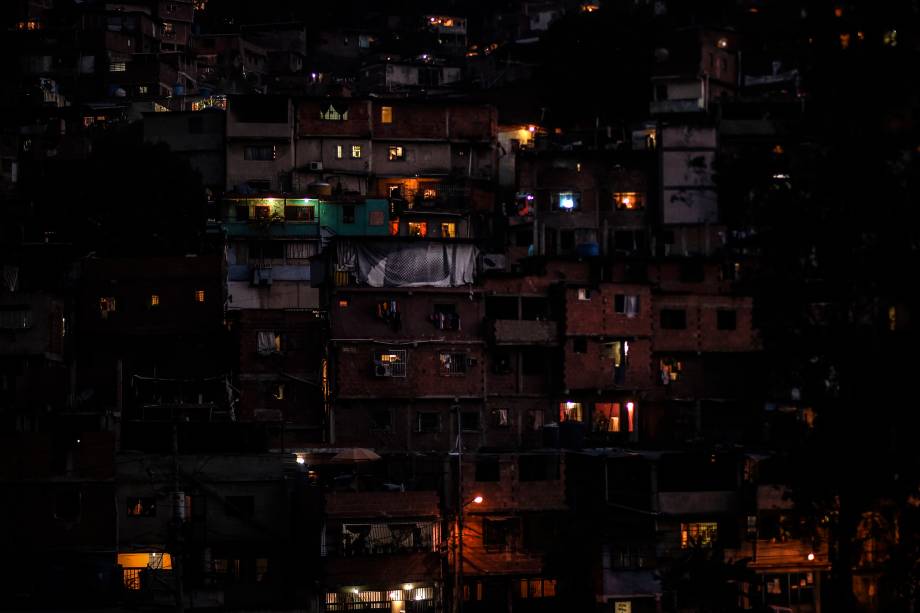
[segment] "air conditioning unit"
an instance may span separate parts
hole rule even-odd
[[[483,254],[481,257],[481,271],[488,271],[493,270],[504,271],[506,268],[507,262],[504,254]]]
[[[257,267],[253,269],[252,286],[263,287],[272,286],[272,271],[271,267]]]
[[[323,163],[320,161],[314,161],[309,163],[309,169],[312,171],[322,171],[323,169]]]

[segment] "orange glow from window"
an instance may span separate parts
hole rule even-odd
[[[398,220],[390,221],[390,235],[394,236],[398,236],[400,231],[400,223]]]
[[[409,222],[408,226],[408,230],[409,236],[418,237],[427,237],[427,222]]]

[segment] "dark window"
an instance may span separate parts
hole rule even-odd
[[[343,224],[351,224],[355,223],[355,205],[344,205],[342,208],[342,218]]]
[[[572,250],[575,246],[575,234],[574,230],[562,230],[560,233],[560,248],[564,251]]]
[[[54,518],[69,521],[74,521],[79,518],[81,511],[81,495],[79,491],[63,491],[56,493],[53,512]]]
[[[516,297],[496,296],[490,296],[485,298],[486,317],[490,319],[518,319],[518,300]]]
[[[250,180],[246,182],[249,188],[258,193],[266,193],[270,191],[271,187],[270,180],[258,179],[256,180]]]
[[[457,312],[455,304],[434,304],[434,312],[432,316],[432,320],[436,327],[441,330],[450,330],[452,331],[459,330],[461,322],[459,314]]]
[[[510,409],[500,408],[491,410],[492,426],[496,428],[507,428],[511,426]]]
[[[156,516],[156,497],[130,497],[126,499],[127,511],[127,516],[138,517],[152,517]]]
[[[543,351],[536,349],[525,349],[522,353],[522,371],[524,375],[531,376],[536,376],[545,374],[545,360]]]
[[[586,337],[577,337],[573,339],[573,349],[574,353],[582,354],[587,353],[587,347],[588,345]]]
[[[529,246],[533,244],[533,231],[530,229],[523,229],[515,231],[515,242],[517,246],[525,247]]]
[[[513,372],[512,361],[512,354],[508,351],[497,351],[493,354],[492,361],[492,370],[494,374],[510,374]]]
[[[720,330],[735,330],[737,325],[737,315],[735,310],[719,309],[717,312],[717,328]]]
[[[198,134],[203,133],[203,117],[190,117],[188,120],[188,132],[191,134]]]
[[[475,480],[478,482],[498,482],[500,479],[500,463],[498,457],[477,457],[475,468]]]
[[[660,324],[662,329],[686,329],[687,325],[686,316],[686,311],[683,309],[662,309],[660,315]]]
[[[252,518],[254,515],[255,505],[253,496],[227,496],[225,500],[229,514],[243,518]]]
[[[514,549],[519,531],[519,520],[515,518],[499,519],[493,519],[483,518],[483,543],[486,549],[501,550]]]
[[[465,411],[461,413],[461,426],[463,431],[471,431],[475,432],[480,430],[480,413],[477,411]]]
[[[549,319],[550,311],[549,302],[546,298],[528,297],[523,297],[521,300],[521,319],[526,320],[544,320]]]
[[[522,540],[524,549],[530,551],[547,551],[553,548],[558,542],[560,523],[558,518],[548,514],[528,514],[523,517],[523,521]]]
[[[249,206],[246,204],[236,204],[235,207],[236,219],[240,221],[244,221],[249,220]]]
[[[690,260],[682,263],[680,273],[680,281],[688,283],[698,283],[704,281],[705,272],[703,262],[698,260]]]
[[[439,413],[427,412],[417,412],[417,424],[416,431],[422,433],[434,433],[439,431],[440,427]]]
[[[391,428],[391,411],[388,409],[379,409],[371,411],[371,429],[376,430],[389,431]]]
[[[554,456],[538,455],[524,455],[519,457],[519,481],[534,481],[559,480],[559,462],[558,457]]]

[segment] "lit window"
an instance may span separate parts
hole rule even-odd
[[[427,222],[408,222],[408,232],[409,236],[418,237],[427,237]]]
[[[126,62],[115,62],[110,64],[109,68],[109,72],[126,72]]]
[[[573,402],[567,401],[559,404],[559,422],[565,422],[569,421],[578,422],[583,421],[583,411],[582,404],[578,402]]]
[[[437,189],[433,188],[425,188],[423,191],[423,200],[435,200],[437,197]]]
[[[195,293],[195,298],[196,302],[200,303],[204,303],[205,301],[205,291],[203,290],[196,290]]]
[[[467,356],[463,353],[451,353],[443,352],[439,353],[440,373],[445,376],[456,375],[464,375],[467,371]]]
[[[374,351],[374,361],[375,375],[378,377],[406,377],[407,355],[407,350],[401,350]]]
[[[392,107],[388,106],[383,106],[381,109],[381,122],[385,124],[390,124],[393,120],[393,111]]]
[[[341,308],[347,308],[349,305],[349,299],[347,298],[340,298],[338,301],[338,306]]]
[[[159,306],[160,302],[160,297],[156,294],[152,294],[150,297],[150,306],[153,307]]]
[[[885,46],[894,47],[898,45],[897,36],[897,30],[888,30],[883,35],[883,43]]]
[[[617,210],[638,210],[644,208],[644,199],[641,194],[634,192],[622,192],[613,194],[614,203]]]
[[[401,161],[405,159],[405,149],[401,146],[398,145],[394,146],[388,146],[388,161]]]
[[[596,403],[594,415],[594,432],[611,432],[616,433],[621,431],[621,403]]]
[[[272,397],[277,400],[284,400],[284,393],[285,387],[283,383],[274,383],[272,386]]]
[[[456,238],[456,224],[453,222],[446,222],[441,224],[441,236],[447,238]]]
[[[338,159],[342,159],[343,157],[343,146],[341,145],[337,145],[336,148],[336,158]]]
[[[616,294],[614,298],[614,309],[615,313],[624,315],[629,318],[635,318],[639,312],[639,295],[632,295]]]
[[[659,360],[659,366],[661,382],[664,385],[668,385],[679,380],[683,366],[681,361],[675,358],[663,358]]]
[[[686,549],[694,546],[711,547],[718,539],[718,524],[715,522],[693,522],[691,523],[681,523],[681,548]]]
[[[138,86],[138,93],[141,95],[147,94],[149,90],[147,86]]]
[[[576,192],[568,191],[558,192],[553,194],[552,203],[554,209],[565,211],[572,211],[580,208],[580,194]]]
[[[362,154],[362,147],[359,145],[353,145],[351,148],[351,157],[356,159],[361,158]]]
[[[114,297],[109,296],[107,297],[101,297],[99,300],[99,306],[101,317],[104,319],[108,318],[109,315],[117,311],[116,302]]]
[[[131,497],[126,499],[127,515],[133,517],[152,517],[156,516],[156,497]]]
[[[400,222],[397,220],[391,220],[389,228],[391,236],[398,236],[400,231]]]
[[[591,298],[591,290],[587,288],[579,288],[577,291],[578,300],[583,301],[589,301]]]

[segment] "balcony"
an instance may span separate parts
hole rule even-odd
[[[504,345],[554,345],[558,343],[558,325],[556,321],[536,320],[522,320],[499,319],[487,321],[487,328],[491,333],[492,338],[495,344]]]
[[[657,100],[650,102],[649,110],[652,115],[663,114],[694,113],[705,111],[706,104],[705,98],[699,98],[664,100]]]
[[[730,513],[737,508],[737,493],[733,491],[698,491],[694,492],[658,492],[659,510],[663,513],[673,515],[694,515]]]

